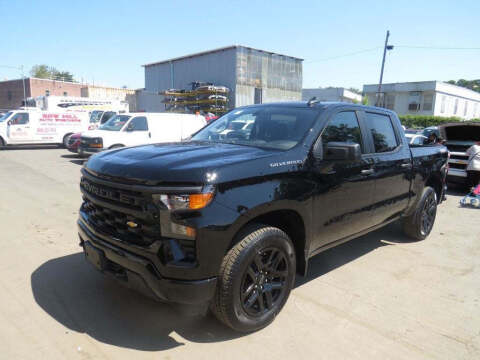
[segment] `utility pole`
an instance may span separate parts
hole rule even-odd
[[[24,104],[25,107],[27,107],[26,98],[25,80],[24,72],[24,70],[23,72],[24,67],[25,66],[21,65],[21,69],[23,85]]]
[[[391,50],[394,48],[393,45],[388,45],[388,41],[390,34],[391,33],[387,30],[384,48],[382,63],[381,68],[380,79],[378,87],[377,95],[376,100],[376,106],[381,106],[381,100],[380,100],[382,96],[381,92],[383,77],[384,68],[387,50]]]

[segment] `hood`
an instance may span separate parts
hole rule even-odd
[[[211,184],[220,183],[276,173],[296,170],[304,160],[298,157],[300,150],[278,151],[238,145],[214,143],[201,143],[190,142],[186,143],[157,144],[118,149],[100,153],[90,158],[86,165],[87,169],[103,175],[137,181],[150,184],[168,183],[201,184],[209,183]]]
[[[455,141],[459,141],[474,142],[480,140],[480,122],[462,122],[458,123],[445,124],[440,126],[439,127],[440,132],[443,136],[448,142]]]

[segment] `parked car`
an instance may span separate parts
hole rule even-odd
[[[34,144],[60,144],[67,147],[69,137],[74,133],[87,130],[89,122],[88,114],[80,112],[51,112],[34,109],[32,110],[20,110],[10,111],[0,118],[0,146],[11,145]]]
[[[415,135],[416,134],[421,134],[422,132],[422,130],[418,129],[404,129],[405,134],[411,134]]]
[[[428,138],[424,136],[419,134],[405,133],[405,137],[406,137],[410,145],[423,145],[427,143]]]
[[[448,162],[449,166],[449,170],[447,179],[449,182],[464,185],[468,185],[466,169],[468,165],[468,161],[469,157],[466,153],[467,149],[480,139],[480,122],[458,122],[456,123],[450,123],[441,125],[436,128],[440,136],[446,140],[445,145],[449,151],[450,155]]]
[[[78,152],[81,155],[87,155],[108,149],[152,143],[156,143],[178,141],[188,137],[206,125],[205,117],[201,116],[185,114],[161,113],[134,113],[132,114],[123,114],[117,115],[112,118],[95,130],[82,134]]]
[[[447,165],[447,150],[442,146],[409,147],[396,113],[385,109],[342,103],[287,102],[248,106],[235,109],[199,131],[188,141],[166,144],[153,144],[110,151],[91,157],[82,170],[81,189],[84,201],[79,212],[78,227],[80,242],[88,261],[101,271],[134,288],[164,301],[185,304],[209,304],[219,320],[237,331],[253,331],[268,325],[282,309],[295,282],[296,273],[306,274],[309,259],[316,254],[397,220],[401,220],[406,234],[416,240],[426,239],[433,227],[438,203],[442,202]],[[235,121],[253,119],[252,131],[221,134]]]
[[[67,148],[70,152],[74,153],[78,153],[78,149],[80,144],[81,138],[81,134],[83,133],[75,133],[70,136],[68,141]]]
[[[102,125],[119,113],[118,111],[108,110],[110,111],[100,110],[93,110],[90,114],[90,125],[88,129],[89,130],[94,130],[98,129],[98,127]]]
[[[421,134],[426,137],[428,138],[432,133],[434,134],[436,138],[438,138],[440,137],[440,133],[439,128],[438,126],[430,126],[432,127],[428,127],[422,130]]]

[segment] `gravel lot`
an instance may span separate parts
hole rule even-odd
[[[262,331],[247,335],[234,333],[217,322],[212,316],[196,317],[181,315],[170,306],[157,303],[105,279],[85,261],[79,247],[75,223],[81,198],[78,186],[81,162],[65,150],[54,148],[0,149],[0,218],[2,238],[0,244],[0,346],[2,359],[205,359],[235,358],[414,359],[480,359],[480,262],[479,209],[458,208],[460,193],[449,194],[448,200],[440,207],[433,233],[424,242],[409,242],[395,224],[320,254],[312,260],[308,277],[299,278],[287,304],[274,323]]]

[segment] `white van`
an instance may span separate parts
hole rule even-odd
[[[199,115],[164,113],[131,113],[116,115],[96,130],[86,132],[82,135],[78,153],[82,155],[95,153],[100,151],[119,147],[139,145],[152,143],[173,142],[180,141],[188,137],[206,125],[206,121],[204,117]]]
[[[9,111],[0,118],[0,147],[8,145],[39,144],[60,144],[67,145],[69,136],[76,132],[87,131],[89,124],[89,117],[87,113],[67,112],[52,112],[37,110],[16,110],[14,111]]]

